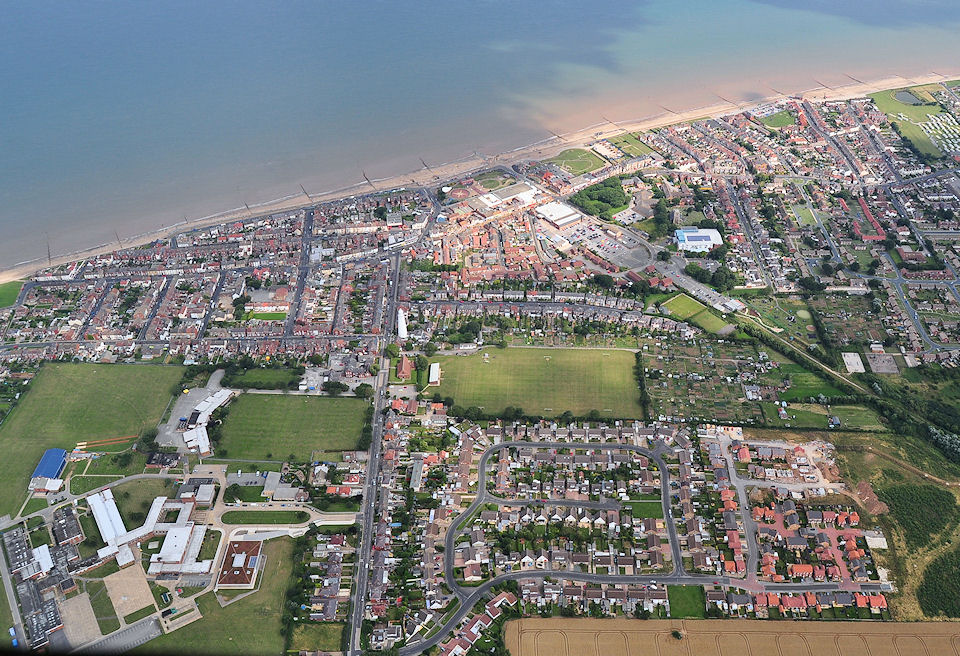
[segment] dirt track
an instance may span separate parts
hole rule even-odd
[[[680,620],[650,621],[636,620],[548,619],[533,618],[509,622],[505,629],[505,642],[512,656],[912,656],[960,656],[960,623],[902,623],[733,620]],[[685,636],[679,641],[670,634],[676,629]]]

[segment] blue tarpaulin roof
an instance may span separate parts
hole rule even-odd
[[[33,478],[44,477],[54,479],[58,478],[64,469],[66,462],[66,451],[63,449],[47,449],[33,473]]]

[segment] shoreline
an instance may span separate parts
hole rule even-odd
[[[819,102],[859,98],[878,91],[943,82],[960,76],[930,73],[913,78],[894,75],[867,82],[853,82],[848,85],[829,88],[822,86],[792,94],[774,94],[755,101],[736,103],[725,101],[676,112],[667,111],[651,116],[613,122],[603,121],[551,137],[487,157],[479,157],[474,154],[433,167],[372,180],[378,192],[400,187],[431,186],[473,171],[494,166],[508,166],[522,160],[547,158],[565,149],[577,147],[626,132],[646,131],[705,118],[737,113],[758,105],[794,97]],[[122,240],[116,246],[111,242],[53,256],[49,262],[39,257],[0,270],[0,283],[28,278],[43,269],[106,254],[122,248],[131,248],[169,237],[182,232],[284,211],[294,211],[320,203],[372,192],[368,183],[362,180],[351,185],[311,194],[297,193],[247,206],[230,209],[141,233]]]

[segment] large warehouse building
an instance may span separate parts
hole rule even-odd
[[[540,206],[535,209],[537,216],[550,224],[558,230],[562,230],[579,224],[583,216],[573,208],[568,205],[558,202],[551,202]]]
[[[723,240],[718,230],[714,229],[703,229],[686,227],[675,231],[675,236],[679,250],[690,252],[707,252],[722,244]]]

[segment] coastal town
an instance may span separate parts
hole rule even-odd
[[[302,207],[209,225],[185,226],[173,235],[43,269],[0,288],[0,448],[3,620],[13,648],[94,653],[193,651],[207,639],[252,641],[254,651],[305,654],[503,654],[506,622],[529,617],[851,620],[861,623],[960,618],[960,504],[960,82],[945,81],[839,100],[786,97],[711,117],[574,143],[554,138],[540,158],[497,162],[431,185],[366,189],[348,197],[317,203],[304,191]]]

